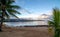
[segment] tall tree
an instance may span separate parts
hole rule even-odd
[[[2,31],[2,27],[4,18],[9,18],[10,16],[11,15],[17,18],[19,18],[14,14],[21,14],[16,10],[20,8],[19,6],[15,5],[12,4],[16,1],[14,0],[0,0],[0,10],[1,18],[0,31]]]
[[[60,10],[58,8],[54,8],[53,11],[53,15],[51,20],[49,21],[48,22],[50,26],[53,26],[55,33],[54,37],[60,37]]]

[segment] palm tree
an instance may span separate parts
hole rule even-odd
[[[20,8],[19,6],[15,5],[12,4],[16,1],[12,0],[0,0],[0,10],[1,18],[0,31],[2,31],[3,20],[5,20],[2,18],[9,18],[10,16],[11,15],[17,18],[19,18],[14,14],[21,14],[16,10]]]
[[[54,37],[60,37],[60,10],[58,8],[54,8],[53,11],[53,15],[51,20],[49,21],[48,22],[50,26],[53,26],[55,34]]]

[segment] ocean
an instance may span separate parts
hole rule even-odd
[[[23,21],[25,22],[5,22],[3,23],[7,25],[5,26],[29,26],[40,25],[48,25],[48,22],[46,21],[31,21],[27,22]]]

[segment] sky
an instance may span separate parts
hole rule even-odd
[[[17,2],[15,4],[21,7],[21,9],[17,10],[22,14],[20,15],[16,15],[21,18],[25,18],[28,17],[26,18],[31,17],[37,17],[42,14],[44,14],[51,15],[52,9],[56,7],[60,8],[60,0],[14,0]]]

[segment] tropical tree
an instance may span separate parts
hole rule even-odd
[[[0,10],[1,22],[0,27],[0,31],[2,31],[2,27],[4,18],[10,18],[10,14],[11,15],[17,18],[19,18],[14,14],[21,14],[16,10],[20,8],[19,6],[15,5],[12,4],[16,1],[14,0],[0,0]]]
[[[54,8],[53,11],[52,19],[48,21],[49,25],[49,26],[53,26],[54,32],[55,36],[54,34],[54,37],[60,37],[60,10],[58,8]]]

